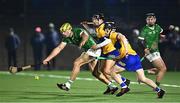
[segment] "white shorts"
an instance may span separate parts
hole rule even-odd
[[[90,56],[95,57],[99,57],[101,54],[101,49],[93,50],[94,49],[90,49],[85,53],[88,54]]]
[[[155,52],[150,54],[149,54],[145,57],[151,62],[152,62],[157,59],[161,58],[161,57],[159,52]]]

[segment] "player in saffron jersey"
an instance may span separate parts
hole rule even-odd
[[[106,37],[108,37],[119,51],[121,55],[120,54],[119,60],[116,61],[116,65],[113,68],[111,72],[111,75],[117,83],[119,83],[122,88],[121,91],[115,96],[121,96],[126,93],[130,90],[122,80],[120,75],[118,74],[125,70],[133,72],[136,72],[137,74],[138,79],[142,82],[153,88],[157,93],[158,94],[158,98],[162,98],[165,93],[165,91],[161,89],[150,79],[146,78],[144,74],[144,71],[141,64],[140,59],[140,58],[136,53],[131,47],[131,46],[125,36],[120,33],[116,32],[112,30],[113,28],[113,24],[107,23],[106,23],[104,27],[104,31],[106,32]]]
[[[118,57],[120,56],[118,55],[120,55],[118,50],[116,50],[116,49],[112,43],[110,39],[106,38],[106,35],[104,29],[104,15],[102,14],[95,14],[94,16],[93,14],[92,20],[95,27],[95,33],[98,39],[99,44],[97,45],[92,46],[92,50],[93,49],[97,50],[95,49],[101,48],[102,50],[102,55],[100,56],[107,58],[111,58],[113,59],[108,59],[104,61],[101,61],[103,65],[101,68],[101,70],[106,77],[110,80],[112,80],[111,76],[110,75],[111,69],[114,65],[115,64],[115,60],[114,59]],[[126,85],[129,85],[130,84],[130,80],[127,79],[123,77],[121,78]],[[88,30],[88,24],[87,26],[85,21],[84,23],[82,23],[84,27]],[[88,31],[93,31],[91,30],[90,30]]]

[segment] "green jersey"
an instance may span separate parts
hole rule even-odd
[[[155,25],[151,27],[147,25],[142,28],[140,35],[141,38],[144,38],[145,42],[145,46],[151,50],[149,51],[156,52],[154,51],[159,51],[158,46],[159,41],[160,33],[162,33],[163,29],[157,24],[155,24]]]
[[[84,33],[88,35],[88,34],[84,29],[78,28],[74,28],[72,29],[73,35],[70,37],[64,37],[62,40],[62,42],[64,42],[68,44],[73,44],[79,46],[82,40],[81,34],[84,32]],[[82,46],[82,48],[86,50],[86,51],[92,47],[92,46],[96,44],[92,37],[89,35],[89,37],[85,44],[85,45]]]

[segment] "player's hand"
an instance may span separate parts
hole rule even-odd
[[[44,66],[45,65],[49,64],[49,61],[45,59],[43,62]]]
[[[160,37],[162,38],[166,38],[166,35],[161,34]]]
[[[82,47],[83,46],[84,46],[86,42],[87,41],[82,41],[79,46],[80,50]]]
[[[96,50],[97,49],[96,45],[93,45],[91,48],[91,49]]]
[[[79,24],[83,25],[87,25],[87,21],[84,21]]]
[[[128,51],[129,50],[125,49],[125,54],[126,58],[129,56]]]
[[[151,49],[147,48],[144,50],[145,54],[146,55],[150,54],[150,50]]]
[[[127,59],[129,55],[128,53],[128,51],[125,56]]]

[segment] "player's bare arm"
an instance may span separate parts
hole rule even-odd
[[[47,63],[61,52],[61,50],[63,50],[66,45],[66,43],[62,42],[55,48],[54,48],[50,55],[43,61],[43,64],[49,64]]]
[[[121,40],[124,45],[125,51],[126,49],[126,55],[128,52],[128,42],[126,38],[123,34],[119,33],[118,32],[118,37],[116,37],[120,40]]]
[[[162,39],[166,38],[166,34],[165,36],[161,31],[160,35],[160,39],[161,37]]]
[[[106,39],[102,42],[98,44],[92,46],[91,48],[95,50],[100,48],[112,42],[111,41],[111,40],[107,38],[104,38]]]
[[[82,40],[79,46],[80,49],[87,41],[89,37],[89,35],[84,32],[81,33]]]

